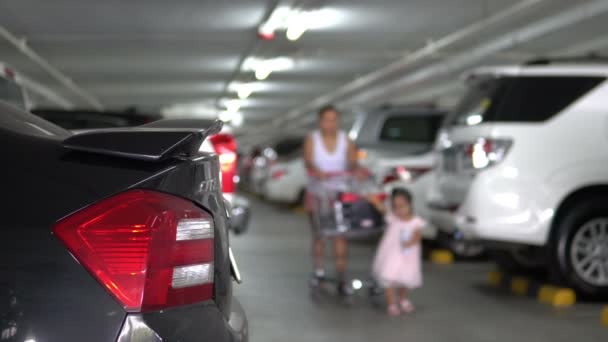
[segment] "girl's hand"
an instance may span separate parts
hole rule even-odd
[[[422,239],[422,235],[420,230],[416,230],[410,240],[404,243],[404,247],[407,248],[413,247],[414,246],[420,243]]]

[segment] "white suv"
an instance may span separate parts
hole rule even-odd
[[[520,66],[484,68],[473,71],[468,78],[469,91],[459,106],[446,120],[437,140],[438,167],[427,197],[432,222],[445,232],[454,233],[464,239],[482,241],[484,245],[512,263],[522,264],[541,261],[548,264],[559,280],[586,295],[608,295],[608,81],[608,64],[601,61],[579,61],[572,59],[557,61],[538,61]]]

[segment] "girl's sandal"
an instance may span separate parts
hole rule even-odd
[[[413,304],[409,300],[405,299],[400,302],[400,306],[402,311],[409,314],[410,313],[414,312],[415,309]]]
[[[400,315],[401,313],[398,306],[396,304],[392,304],[388,306],[387,310],[387,314],[392,317],[395,317]]]

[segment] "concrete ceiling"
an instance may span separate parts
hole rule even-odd
[[[241,60],[247,56],[269,57],[288,56],[295,60],[294,69],[272,73],[240,107],[247,127],[260,126],[344,85],[407,55],[453,32],[483,20],[520,2],[512,0],[320,0],[296,1],[297,5],[312,3],[327,14],[296,42],[289,42],[281,32],[274,41],[259,41],[256,30],[277,5],[289,2],[278,0],[241,0],[219,1],[187,0],[174,1],[158,0],[8,0],[0,2],[0,24],[17,37],[25,39],[31,48],[85,91],[97,98],[105,108],[139,107],[145,110],[156,110],[176,104],[200,103],[213,107],[224,99],[237,97],[229,88],[230,82],[253,81],[253,73],[240,71]],[[464,52],[480,43],[573,7],[585,1],[557,0],[530,0],[528,8],[454,44],[434,56],[411,65],[414,70]],[[607,16],[602,15],[504,51],[502,55],[487,59],[487,63],[520,60],[529,56],[544,54],[599,39],[605,32]],[[18,71],[48,87],[79,107],[88,105],[82,98],[61,84],[40,66],[33,63],[5,40],[0,45],[0,60],[14,66]],[[419,89],[393,94],[382,99],[401,102],[424,98],[425,92],[435,99],[433,89],[451,79],[451,75],[425,83]],[[48,106],[53,104],[42,98],[38,98],[39,105]]]

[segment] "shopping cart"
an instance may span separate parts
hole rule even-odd
[[[367,199],[368,195],[375,196],[383,201],[387,195],[378,187],[371,177],[356,177],[351,173],[334,173],[322,179],[309,175],[308,191],[312,201],[312,216],[314,233],[320,238],[326,240],[342,237],[350,240],[355,239],[362,239],[380,235],[384,229],[384,221],[383,216]],[[313,273],[310,283],[313,299],[318,299],[321,291],[329,285],[344,286],[337,291],[346,297],[350,297],[360,290],[367,290],[369,294],[374,296],[378,294],[378,287],[369,272],[364,276],[353,276],[345,275],[340,278]]]

